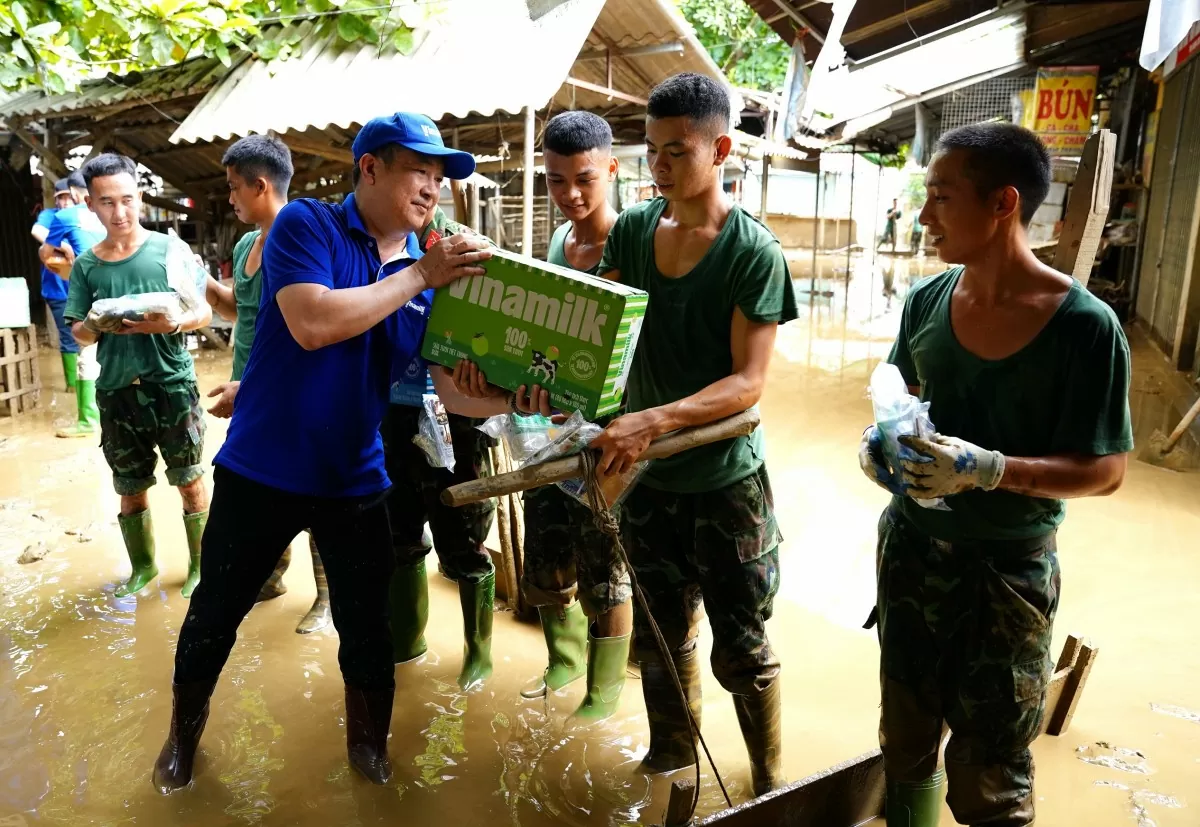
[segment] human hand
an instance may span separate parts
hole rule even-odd
[[[493,257],[487,241],[478,237],[461,234],[445,238],[432,245],[421,259],[411,266],[428,288],[441,288],[462,277],[483,275],[486,271],[479,264]]]
[[[141,321],[134,321],[127,319],[122,319],[122,329],[114,332],[122,334],[171,334],[177,332],[178,324],[171,322],[164,313],[146,313]]]
[[[207,394],[208,398],[219,397],[218,401],[207,411],[212,415],[219,418],[230,418],[233,414],[235,399],[240,386],[240,381],[231,381],[218,385]]]
[[[458,362],[451,375],[457,390],[466,397],[481,399],[493,398],[507,393],[504,389],[487,382],[486,376],[475,363],[464,359]]]
[[[891,494],[899,496],[907,496],[908,492],[899,478],[890,468],[884,452],[884,436],[876,425],[872,425],[863,432],[859,450],[859,463],[864,474],[872,481]]]
[[[658,434],[654,416],[649,410],[620,416],[589,443],[588,448],[601,452],[596,462],[596,471],[599,476],[613,476],[623,474],[630,470]]]
[[[517,413],[524,415],[540,415],[549,418],[554,414],[550,404],[550,393],[536,384],[530,389],[523,385],[518,388],[513,397],[512,406]]]
[[[1000,452],[987,450],[957,438],[934,434],[929,439],[913,436],[902,436],[899,441],[918,455],[914,458],[902,458],[901,482],[910,490],[911,495],[929,499],[949,496],[973,489],[994,490],[999,484],[1004,474],[1005,458]]]

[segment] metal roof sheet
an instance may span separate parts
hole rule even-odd
[[[421,112],[437,120],[449,115],[463,118],[471,113],[519,112],[526,106],[543,107],[560,88],[606,0],[568,0],[533,21],[524,0],[456,0],[420,34],[424,38],[410,56],[380,51],[375,45],[351,44],[314,35],[311,22],[299,23],[304,30],[300,57],[282,61],[246,60],[200,102],[171,137],[177,143],[220,140],[252,133],[359,125],[377,115],[402,110]]]

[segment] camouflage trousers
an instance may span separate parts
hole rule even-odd
[[[492,474],[490,454],[492,439],[475,428],[479,421],[450,414],[449,421],[455,457],[455,471],[431,467],[424,453],[411,439],[418,433],[419,408],[391,404],[381,429],[385,452],[385,467],[392,484],[388,497],[388,509],[394,555],[398,566],[414,565],[435,548],[444,574],[456,581],[479,582],[493,572],[494,568],[484,543],[491,528],[496,506],[493,500],[457,507],[445,506],[440,499],[441,491],[450,486]],[[425,532],[427,522],[432,534],[432,547]]]
[[[524,496],[524,523],[525,527],[523,591],[529,604],[535,607],[568,605],[577,597],[588,617],[594,617],[628,601],[632,595],[629,574],[607,536],[594,523],[592,510],[553,485],[528,490]]]
[[[622,508],[622,539],[652,614],[675,658],[695,649],[702,607],[707,615],[713,635],[712,670],[722,686],[733,694],[754,694],[775,680],[780,668],[766,638],[765,621],[770,618],[779,584],[778,546],[782,539],[773,513],[773,497],[765,466],[745,479],[718,490],[696,493],[672,493],[638,485],[628,496]],[[635,642],[638,660],[644,662],[662,659],[648,621],[635,602]]]
[[[939,748],[947,727],[951,734],[945,752],[949,805],[960,824],[1008,827],[1034,823],[1033,764],[1029,746],[1040,731],[1049,674],[1052,625],[1059,599],[1060,578],[1054,534],[1030,540],[948,543],[927,536],[890,509],[880,519],[877,604],[881,650],[881,709],[880,742],[890,780],[914,783],[928,778],[937,769]]]
[[[166,466],[166,479],[172,486],[185,486],[202,477],[204,472],[201,462],[205,429],[204,413],[195,380],[166,384],[143,382],[113,391],[97,390],[96,398],[100,416],[102,450],[112,472],[116,493],[125,496],[140,494],[155,484],[156,446]]]

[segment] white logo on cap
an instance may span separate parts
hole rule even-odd
[[[421,127],[423,134],[427,136],[440,136],[439,132],[436,128],[426,125],[422,124]]]

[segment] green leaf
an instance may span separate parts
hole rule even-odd
[[[370,26],[359,16],[347,13],[343,13],[337,17],[337,34],[344,41],[351,42],[371,35]]]
[[[304,31],[299,25],[288,29],[283,39],[287,44],[292,45],[300,43],[304,38]]]
[[[414,34],[412,30],[406,26],[401,25],[393,32],[391,40],[393,47],[401,54],[407,56],[412,53],[414,46]]]
[[[12,53],[21,60],[31,66],[36,65],[36,62],[27,48],[24,42],[20,39],[16,39],[11,43]]]
[[[298,0],[281,0],[280,7],[281,16],[286,19],[295,16],[298,10]]]
[[[231,59],[229,51],[225,44],[219,42],[216,46],[212,48],[212,51],[224,66],[229,67],[231,66]]]
[[[32,39],[46,39],[58,33],[62,27],[60,23],[56,21],[49,21],[31,27],[26,33],[26,37]]]
[[[151,56],[155,63],[159,65],[166,65],[171,60],[171,56],[176,44],[163,30],[153,32],[150,36],[151,52]]]
[[[257,45],[257,53],[260,58],[266,60],[272,60],[278,57],[281,49],[281,44],[277,41],[268,39],[260,41]]]
[[[29,21],[28,14],[23,5],[18,0],[14,0],[11,9],[12,15],[15,22],[18,33],[24,36],[27,32]]]

